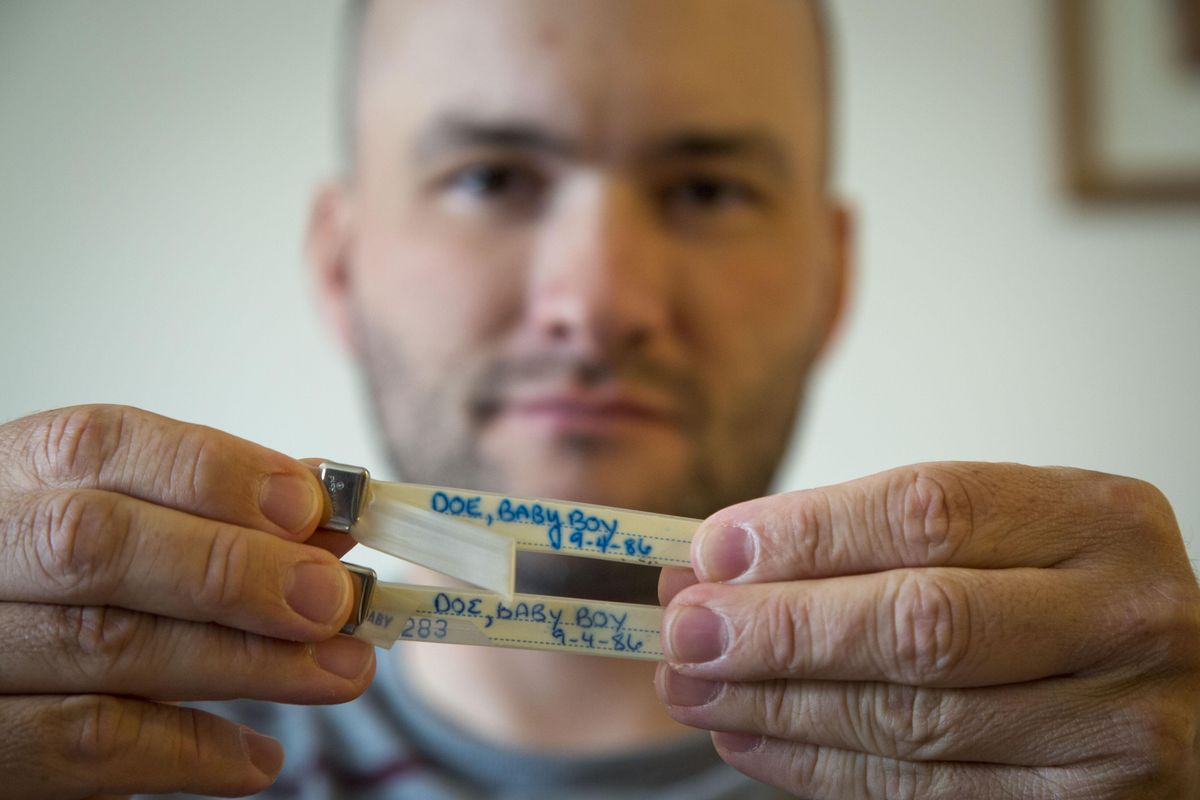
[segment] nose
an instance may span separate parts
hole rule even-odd
[[[580,178],[561,193],[553,210],[543,222],[535,245],[527,306],[530,331],[542,346],[594,357],[620,358],[636,351],[652,349],[666,334],[671,318],[671,286],[664,239],[655,224],[652,208],[629,182],[609,177]]]

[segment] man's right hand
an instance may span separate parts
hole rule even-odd
[[[212,714],[173,705],[170,701],[251,698],[293,703],[343,703],[364,691],[374,672],[373,648],[337,633],[352,607],[352,582],[332,552],[309,543],[324,508],[320,484],[301,462],[215,430],[117,406],[84,406],[36,415],[0,426],[0,785],[6,798],[82,798],[98,794],[177,791],[235,796],[266,788],[283,764],[279,743]]]

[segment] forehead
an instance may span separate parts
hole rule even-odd
[[[733,127],[763,130],[800,149],[815,152],[822,131],[821,64],[817,27],[806,0],[379,0],[367,13],[362,43],[357,126],[361,138],[404,137],[438,115],[467,115],[482,119],[514,119],[549,127],[600,153],[636,145],[640,138],[669,134],[673,128]]]

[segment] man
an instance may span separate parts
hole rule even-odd
[[[403,647],[383,655],[336,633],[352,601],[336,538],[318,531],[321,490],[301,463],[214,431],[127,409],[88,406],[18,420],[0,428],[0,689],[0,775],[10,796],[60,798],[143,791],[245,794],[264,790],[282,769],[280,746],[246,727],[170,701],[240,698],[321,704],[368,695],[350,706],[311,709],[253,705],[241,720],[288,739],[290,760],[277,785],[279,796],[592,796],[759,797],[771,786],[808,798],[1195,797],[1200,790],[1196,750],[1200,669],[1197,587],[1169,506],[1155,489],[1135,480],[1072,470],[979,464],[916,465],[829,488],[763,498],[803,392],[804,378],[833,329],[841,301],[849,224],[829,192],[824,48],[814,7],[797,0],[506,0],[372,3],[355,35],[347,174],[318,193],[308,240],[329,319],[362,363],[401,478],[708,517],[693,543],[693,570],[648,575],[546,562],[521,565],[526,589],[642,597],[659,580],[666,665],[444,645]],[[711,731],[715,752],[683,726]]]

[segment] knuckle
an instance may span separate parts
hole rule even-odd
[[[1196,724],[1187,710],[1161,701],[1140,705],[1132,710],[1125,724],[1127,753],[1124,775],[1138,786],[1166,787],[1177,784],[1186,776],[1194,773],[1196,760],[1195,743],[1197,733]]]
[[[1122,585],[1096,600],[1095,621],[1102,633],[1097,644],[1097,657],[1114,663],[1132,667],[1142,674],[1158,671],[1200,674],[1200,588],[1191,574],[1173,575],[1167,570],[1157,567],[1152,579],[1144,575],[1121,575]]]
[[[1174,515],[1169,502],[1163,493],[1154,485],[1145,481],[1121,476],[1106,475],[1095,482],[1096,504],[1118,520],[1122,527],[1145,534],[1174,529]]]
[[[1165,663],[1195,676],[1200,670],[1200,606],[1194,598],[1186,602],[1170,601],[1163,630]]]
[[[754,691],[757,696],[754,705],[761,717],[760,721],[766,731],[776,736],[785,736],[792,732],[796,724],[796,715],[785,681],[765,681],[755,685]]]
[[[922,687],[893,684],[874,684],[868,695],[864,716],[870,726],[868,742],[875,746],[875,751],[904,760],[935,758],[951,728],[937,693]]]
[[[216,654],[220,663],[224,664],[227,671],[231,675],[248,674],[261,668],[264,663],[268,663],[275,655],[276,640],[270,640],[262,636],[239,630],[232,630],[228,636],[220,638],[215,644]]]
[[[809,607],[803,600],[795,599],[789,602],[774,599],[763,604],[755,618],[762,621],[754,627],[758,634],[767,638],[754,651],[763,653],[764,668],[772,674],[781,675],[794,674],[802,671],[813,662],[813,653],[801,652],[802,642],[812,643],[814,636],[801,636],[800,631],[811,632],[811,615]]]
[[[874,650],[888,662],[880,665],[897,682],[914,685],[944,685],[952,682],[960,672],[968,656],[971,637],[971,614],[967,590],[962,584],[945,576],[938,578],[918,571],[907,571],[888,582],[886,602],[880,604],[875,629],[878,645]]]
[[[1167,668],[1194,672],[1200,665],[1200,608],[1195,601],[1183,601],[1165,594],[1160,594],[1156,599],[1150,622],[1145,628],[1146,634],[1153,639],[1147,643],[1147,655],[1158,654],[1157,661]]]
[[[216,762],[215,753],[210,755],[212,726],[207,720],[191,709],[181,709],[175,714],[176,732],[175,738],[176,746],[169,751],[173,762],[172,766],[177,770],[184,769],[191,765]]]
[[[115,569],[121,555],[124,536],[128,529],[128,520],[113,496],[100,491],[75,489],[49,492],[42,496],[35,518],[32,551],[32,566],[57,589],[70,590],[86,587],[94,589],[109,587],[116,580]]]
[[[108,764],[129,754],[141,731],[143,720],[137,706],[106,695],[76,695],[63,698],[54,710],[56,727],[59,732],[60,755],[66,763],[81,766],[95,766]]]
[[[898,471],[889,484],[886,503],[890,530],[894,532],[903,549],[901,556],[904,563],[928,565],[948,563],[970,537],[973,529],[970,496],[963,482],[951,471],[930,466]]]
[[[837,656],[861,647],[862,631],[858,620],[849,615],[842,616],[815,605],[812,596],[800,593],[793,595],[766,595],[750,616],[755,622],[746,629],[755,637],[749,650],[762,656],[758,664],[767,673],[778,676],[823,675]]]
[[[810,787],[819,783],[823,770],[826,766],[827,755],[830,750],[813,745],[802,745],[798,746],[792,758],[788,760],[786,767],[789,777],[787,784],[793,787]]]
[[[868,774],[866,783],[869,787],[873,782],[881,789],[875,796],[885,797],[891,800],[920,800],[932,796],[929,772],[922,764],[906,761],[898,761],[877,766],[878,771],[875,775]]]
[[[84,405],[69,408],[50,414],[36,436],[39,447],[35,452],[38,473],[50,478],[55,483],[80,484],[97,478],[105,462],[120,446],[124,439],[126,427],[133,410],[129,407],[106,405]]]
[[[5,715],[5,724],[22,735],[16,742],[23,774],[32,774],[41,785],[36,797],[48,796],[45,789],[71,787],[72,797],[86,795],[114,782],[126,792],[131,783],[140,783],[140,791],[174,791],[190,789],[207,795],[240,796],[262,789],[261,780],[240,768],[246,759],[236,740],[236,728],[224,719],[200,710],[98,694],[84,694],[59,697],[37,697],[24,704],[27,714]],[[5,741],[0,741],[0,769],[5,768]]]
[[[205,558],[204,570],[196,590],[195,601],[200,607],[215,610],[225,610],[237,606],[244,598],[251,565],[251,559],[248,541],[235,528],[223,525],[217,527]]]
[[[58,625],[65,641],[73,643],[75,656],[81,672],[92,675],[110,675],[126,666],[144,663],[146,644],[151,638],[155,618],[121,609],[101,606],[75,607],[75,606],[60,607]]]
[[[1120,633],[1112,639],[1120,651],[1131,655],[1136,654],[1136,662],[1144,669],[1153,666],[1163,669],[1195,672],[1200,669],[1200,606],[1194,588],[1188,586],[1182,590],[1168,581],[1146,586],[1142,590],[1126,597],[1116,610],[1118,618],[1114,626]]]
[[[763,527],[760,535],[771,535],[771,531],[786,532],[786,541],[778,543],[793,563],[795,571],[805,575],[815,575],[826,571],[829,564],[836,563],[836,553],[826,552],[833,544],[830,537],[823,537],[820,533],[829,526],[822,523],[830,517],[829,498],[818,492],[794,492],[789,499],[782,524]]]
[[[173,497],[188,503],[198,502],[205,496],[211,475],[218,471],[217,465],[221,463],[219,440],[211,429],[187,424],[171,441],[171,452],[166,455],[167,492]]]

